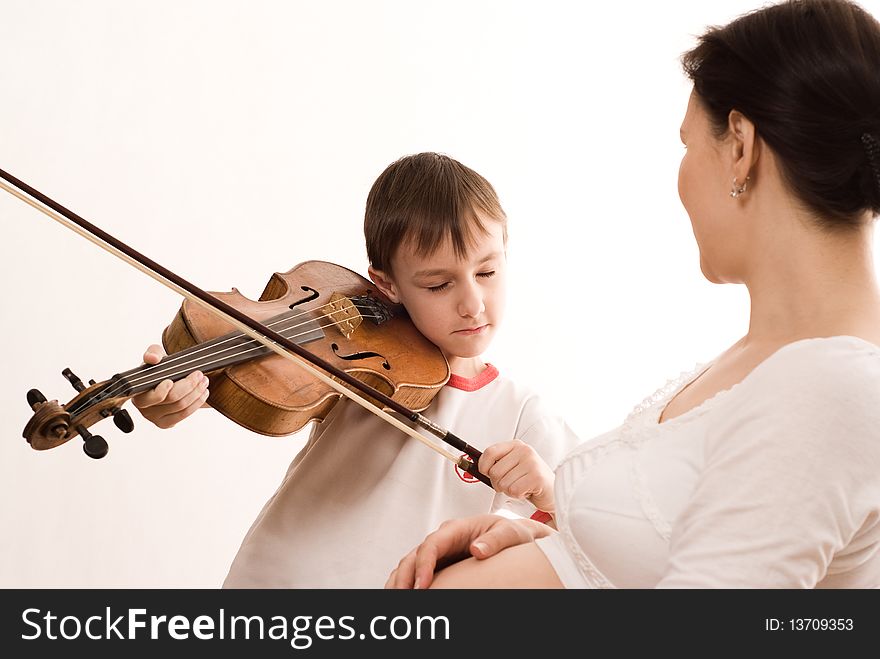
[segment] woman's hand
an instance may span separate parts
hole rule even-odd
[[[166,429],[172,427],[204,405],[208,397],[208,378],[198,370],[176,383],[169,379],[163,380],[155,388],[132,397],[132,403],[145,418],[160,428]],[[157,364],[166,354],[160,345],[150,345],[144,354],[143,359],[146,364]]]
[[[427,588],[433,580],[435,570],[470,556],[479,559],[484,559],[496,554],[506,548],[526,543],[550,534],[552,530],[548,526],[532,520],[507,518],[490,514],[445,521],[438,529],[427,536],[424,541],[402,559],[385,584],[385,588],[394,589]]]
[[[496,490],[518,499],[527,499],[538,509],[548,513],[554,513],[554,473],[535,450],[529,445],[519,440],[514,440],[496,443],[484,450],[478,465],[480,472],[488,476]]]

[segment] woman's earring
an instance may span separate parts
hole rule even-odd
[[[749,179],[751,178],[747,176],[745,181],[742,186],[738,186],[736,176],[733,180],[733,186],[730,195],[733,198],[737,198],[746,192]]]

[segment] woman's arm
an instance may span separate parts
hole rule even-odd
[[[547,589],[564,587],[544,554],[534,542],[509,547],[488,558],[479,560],[472,558],[453,564],[434,575],[430,588],[460,589],[471,588],[496,589]]]

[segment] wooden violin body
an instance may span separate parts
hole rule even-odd
[[[308,350],[395,400],[417,411],[424,410],[449,377],[449,368],[441,352],[416,329],[400,306],[396,307],[380,294],[368,280],[341,266],[319,261],[308,261],[283,274],[274,273],[257,303],[246,298],[237,291],[213,295],[265,324],[271,318],[293,311],[298,334],[307,334],[316,324],[325,336],[300,343]],[[240,364],[209,373],[210,405],[235,422],[258,433],[275,436],[287,435],[303,427],[308,421],[323,419],[341,395],[278,355],[270,354],[258,360]],[[162,337],[167,353],[177,352],[228,333],[231,327],[199,305],[186,300],[172,323],[166,329]],[[394,313],[379,324],[367,317],[346,337],[347,326],[329,304],[334,293],[349,300],[368,295]]]
[[[199,369],[210,378],[209,404],[233,421],[260,434],[275,436],[291,435],[311,420],[322,420],[342,395],[304,370],[256,342],[198,304],[185,300],[173,321],[163,332],[162,339],[168,355],[157,365],[144,365],[80,390],[76,397],[63,407],[33,389],[27,397],[35,413],[24,429],[24,436],[35,450],[53,448],[80,434],[89,443],[87,427],[111,415],[117,418],[121,405],[133,395],[153,388],[164,379],[178,380]],[[341,266],[321,261],[307,261],[282,274],[273,274],[258,302],[246,298],[237,291],[211,294],[397,402],[417,411],[425,409],[450,376],[448,365],[440,350],[418,332],[402,308],[391,303],[367,279]]]

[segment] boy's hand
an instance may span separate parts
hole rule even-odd
[[[533,448],[521,441],[515,439],[510,441],[500,442],[488,447],[483,453],[478,465],[480,472],[489,477],[495,489],[517,499],[528,499],[537,509],[550,513],[554,513],[554,473]]]
[[[208,378],[198,370],[176,383],[169,379],[161,381],[155,388],[132,397],[132,403],[145,418],[160,428],[170,428],[189,416],[205,403],[208,397]],[[146,364],[157,364],[166,354],[160,345],[151,345],[144,354],[143,359]]]

